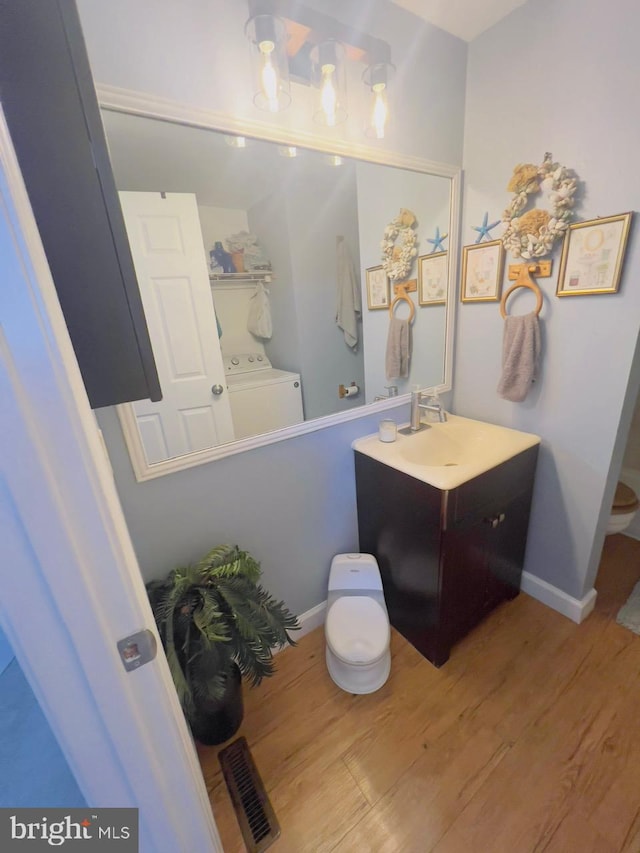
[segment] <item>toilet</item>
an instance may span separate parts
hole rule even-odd
[[[613,504],[606,531],[606,535],[609,535],[622,532],[628,527],[635,515],[640,503],[636,494],[631,487],[622,482],[618,482],[614,498]]]
[[[379,568],[375,558],[368,554],[338,554],[333,558],[330,570],[325,627],[327,669],[332,679],[342,690],[354,694],[365,694],[374,692],[384,685],[388,678],[390,670],[390,627]]]

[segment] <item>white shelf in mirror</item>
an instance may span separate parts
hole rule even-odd
[[[269,283],[273,281],[275,275],[270,271],[251,271],[253,272],[231,273],[209,273],[209,280],[213,282],[258,282]]]

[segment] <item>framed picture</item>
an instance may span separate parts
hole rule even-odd
[[[499,301],[501,293],[504,251],[501,239],[488,242],[463,246],[461,296],[461,302],[478,302]]]
[[[366,269],[366,280],[367,300],[368,310],[374,310],[385,309],[389,307],[390,303],[390,287],[389,280],[382,266],[378,266]]]
[[[418,257],[418,288],[419,306],[446,304],[448,278],[448,253],[444,251]]]
[[[626,213],[570,225],[564,239],[556,296],[614,293],[618,291],[632,213]]]

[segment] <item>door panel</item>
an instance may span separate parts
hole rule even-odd
[[[137,423],[147,459],[150,464],[161,461],[169,457],[169,451],[168,446],[164,432],[162,422],[158,413],[153,413],[148,415],[143,415],[137,416]]]
[[[120,196],[164,398],[159,404],[143,401],[133,404],[147,460],[155,462],[233,440],[234,435],[228,394],[212,395],[212,385],[225,385],[225,376],[195,196],[190,194],[172,194],[122,192]]]
[[[199,408],[193,408],[186,410],[180,412],[184,432],[187,438],[187,442],[192,450],[202,450],[211,445],[211,436],[216,427],[213,418],[211,406],[206,406]]]

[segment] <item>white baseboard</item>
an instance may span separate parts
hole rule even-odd
[[[597,595],[597,591],[593,588],[580,600],[572,597],[558,588],[527,572],[522,572],[521,590],[532,597],[579,624],[584,621],[594,608]]]
[[[302,637],[309,633],[316,628],[324,624],[326,612],[327,600],[324,601],[300,615],[298,619],[301,627],[300,631],[296,632],[296,638]]]
[[[527,572],[522,572],[521,590],[532,597],[555,610],[578,624],[585,620],[594,608],[597,595],[597,591],[592,589],[580,600],[573,598],[558,588],[539,578]],[[296,641],[325,623],[327,601],[326,600],[298,616],[300,630],[293,633],[293,637]],[[279,650],[274,649],[274,653]]]
[[[558,588],[527,572],[522,572],[521,590],[532,597],[579,624],[589,615],[594,608],[597,594],[596,589],[591,589],[582,600],[575,599]],[[296,641],[323,624],[325,620],[327,602],[326,600],[298,616],[300,630],[291,634]],[[274,649],[274,655],[280,649]]]
[[[324,624],[326,611],[327,602],[326,600],[298,616],[298,621],[300,625],[300,630],[292,632],[291,636],[296,642],[304,636],[312,631],[316,628]],[[274,654],[281,650],[280,648],[272,648]]]

